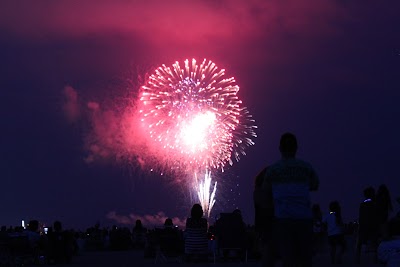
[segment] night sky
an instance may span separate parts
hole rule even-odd
[[[296,133],[299,144],[298,157],[312,163],[320,178],[320,190],[311,196],[326,212],[330,201],[337,200],[341,203],[345,222],[356,219],[359,203],[363,200],[362,191],[368,185],[376,187],[383,183],[387,184],[393,199],[400,196],[399,168],[400,134],[400,1],[376,1],[317,0],[309,1],[216,0],[170,1],[83,1],[59,0],[27,1],[0,1],[0,111],[1,117],[0,148],[1,205],[0,225],[19,225],[21,220],[37,219],[47,224],[60,219],[66,228],[86,228],[99,222],[104,226],[134,222],[138,217],[149,223],[158,223],[168,215],[177,223],[188,216],[191,204],[183,187],[156,173],[149,173],[133,164],[121,164],[110,158],[88,162],[89,153],[85,144],[92,127],[87,117],[89,103],[117,108],[119,101],[136,93],[146,73],[163,64],[170,64],[187,58],[210,59],[232,76],[240,87],[239,96],[254,118],[258,127],[255,145],[247,149],[247,155],[223,173],[215,172],[218,181],[217,202],[212,215],[240,208],[247,223],[253,223],[252,193],[255,175],[265,166],[280,158],[278,147],[280,135],[287,130]],[[400,205],[393,200],[395,211],[399,211]]]

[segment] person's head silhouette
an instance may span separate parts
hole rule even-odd
[[[196,204],[193,205],[191,211],[191,217],[195,219],[199,219],[202,218],[203,214],[203,210],[201,205],[196,203]]]
[[[368,200],[374,200],[375,198],[375,190],[374,188],[370,186],[370,187],[365,188],[363,192],[364,193],[364,197]]]
[[[62,225],[60,221],[55,221],[53,225],[55,231],[57,232],[61,232],[62,230]]]
[[[142,228],[142,223],[140,219],[137,219],[135,223],[135,227],[138,228]]]
[[[171,218],[167,218],[164,223],[164,227],[168,228],[172,228],[173,226],[173,222]]]
[[[291,133],[285,133],[281,136],[279,149],[282,155],[282,157],[287,158],[294,158],[296,154],[297,150],[297,140],[295,135]]]

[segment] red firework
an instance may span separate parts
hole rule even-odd
[[[225,69],[220,69],[211,61],[204,60],[198,66],[195,59],[185,60],[183,67],[177,61],[170,67],[163,65],[155,70],[142,87],[140,101],[140,114],[142,126],[157,150],[156,154],[160,161],[170,163],[186,170],[195,170],[213,168],[223,168],[227,162],[233,164],[232,158],[239,160],[241,154],[245,154],[244,150],[247,146],[255,144],[251,138],[256,137],[254,121],[237,96],[239,89],[233,77],[225,78]]]

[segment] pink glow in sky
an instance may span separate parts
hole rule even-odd
[[[142,87],[138,99],[131,99],[119,102],[115,99],[108,99],[102,102],[114,102],[113,106],[94,101],[77,99],[77,92],[70,86],[68,91],[75,96],[74,103],[86,102],[85,115],[88,125],[85,136],[85,145],[87,153],[85,161],[89,163],[105,161],[138,166],[145,171],[172,172],[184,172],[188,176],[192,177],[195,172],[204,171],[210,168],[223,169],[226,163],[232,164],[234,159],[239,160],[247,146],[254,144],[252,139],[256,137],[254,121],[251,116],[236,95],[239,90],[233,77],[225,76],[225,71],[217,67],[213,62],[204,60],[197,64],[195,60],[183,64],[180,68],[177,62],[172,69],[165,66],[157,69],[155,73],[151,75]],[[67,93],[65,102],[70,103],[70,97]],[[67,116],[71,113],[65,110]],[[176,71],[174,75],[170,70]]]
[[[331,23],[332,18],[341,17],[346,20],[352,18],[348,11],[336,1],[324,0],[300,1],[293,0],[287,1],[274,1],[256,0],[242,1],[238,0],[228,1],[205,1],[201,0],[185,1],[181,0],[167,1],[150,0],[146,1],[70,1],[66,0],[56,1],[3,1],[0,5],[0,24],[10,32],[19,37],[44,42],[50,39],[76,39],[109,34],[129,36],[154,48],[172,50],[189,46],[198,51],[213,42],[213,48],[207,47],[208,52],[215,50],[224,51],[227,47],[221,47],[220,41],[229,41],[231,47],[247,44],[257,43],[260,39],[268,37],[272,40],[283,34],[296,35],[300,34],[307,38],[315,36],[337,34],[335,25]]]

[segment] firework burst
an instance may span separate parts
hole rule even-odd
[[[225,69],[220,69],[211,61],[203,60],[198,66],[195,59],[185,61],[183,67],[177,61],[170,67],[163,65],[155,70],[142,87],[140,112],[143,125],[147,130],[149,136],[159,149],[158,154],[165,161],[173,162],[186,170],[193,170],[213,168],[223,168],[227,162],[233,164],[232,158],[239,160],[241,155],[245,155],[245,147],[254,144],[251,138],[256,136],[254,122],[246,108],[241,106],[242,102],[237,95],[239,88],[235,83],[235,78],[225,78]]]
[[[142,124],[155,149],[154,154],[162,164],[168,165],[172,169],[180,169],[187,173],[189,177],[194,177],[193,188],[197,191],[197,195],[205,213],[208,217],[215,202],[216,182],[211,193],[211,168],[223,170],[225,163],[233,164],[233,158],[238,161],[245,152],[246,147],[254,144],[251,138],[256,136],[254,122],[246,108],[241,106],[242,104],[237,95],[239,88],[235,83],[235,78],[225,78],[225,69],[220,69],[211,61],[204,60],[198,65],[195,59],[185,60],[182,67],[177,61],[170,67],[163,65],[155,70],[142,87],[140,101],[141,105],[139,112]],[[205,181],[197,181],[197,174],[205,170]]]

